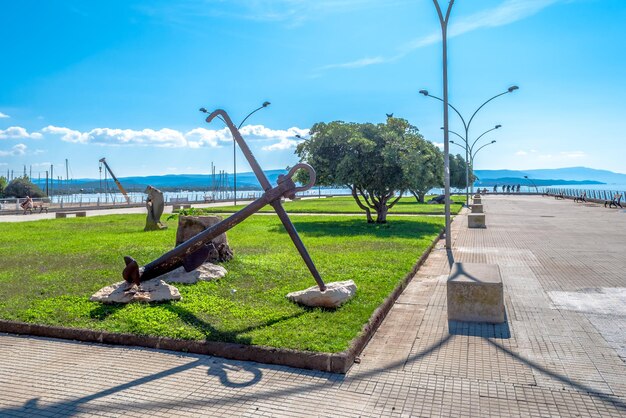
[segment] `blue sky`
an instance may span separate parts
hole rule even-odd
[[[281,168],[296,162],[293,146],[314,122],[325,121],[384,122],[386,112],[408,119],[432,142],[442,143],[442,105],[417,93],[421,88],[441,96],[441,50],[438,18],[431,0],[179,0],[110,0],[102,3],[77,0],[0,0],[0,173],[32,167],[34,177],[54,163],[56,175],[65,174],[64,160],[68,158],[72,178],[98,177],[98,159],[105,156],[118,176],[209,172],[212,161],[218,169],[232,171],[232,139],[217,120],[208,126],[198,108],[224,108],[236,123],[267,99],[273,104],[251,116],[242,131],[264,169]],[[622,0],[457,0],[451,18],[449,49],[450,101],[468,117],[483,101],[515,84],[521,89],[492,101],[477,116],[471,126],[471,139],[498,123],[503,127],[483,137],[497,142],[477,154],[476,169],[523,169],[585,166],[625,173],[626,105],[626,3]],[[238,153],[238,171],[249,170]],[[460,130],[461,126],[451,113],[451,129]]]

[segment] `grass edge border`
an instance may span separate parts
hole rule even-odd
[[[132,346],[221,357],[234,360],[247,361],[343,374],[347,372],[381,324],[402,292],[406,288],[444,234],[443,228],[414,265],[386,299],[374,311],[367,322],[363,326],[358,336],[352,340],[348,349],[337,353],[323,353],[222,342],[185,340],[168,337],[161,337],[99,331],[80,328],[70,328],[21,322],[0,319],[0,333],[52,338],[113,345]]]

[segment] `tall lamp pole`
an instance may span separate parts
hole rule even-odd
[[[465,144],[465,146],[461,146],[466,152],[466,180],[469,180],[469,172],[471,171],[473,175],[473,158],[472,153],[475,146],[480,139],[486,134],[490,132],[498,129],[502,127],[499,123],[492,128],[487,130],[480,135],[469,145],[468,141],[462,136],[458,133],[454,131],[449,132],[453,134],[460,138]],[[470,194],[473,194],[473,179],[471,182],[467,182],[466,186],[470,187]]]
[[[446,248],[451,249],[451,232],[450,225],[451,221],[450,210],[450,181],[449,158],[449,140],[448,109],[449,105],[448,100],[448,85],[447,62],[447,27],[451,11],[454,4],[454,0],[450,0],[448,6],[445,16],[445,18],[437,0],[432,0],[436,8],[440,22],[442,33],[442,52],[443,74],[443,100],[444,150],[444,178],[445,218],[445,244]]]
[[[466,204],[469,204],[469,134],[469,130],[472,122],[477,113],[488,103],[497,98],[503,95],[514,92],[520,88],[514,84],[504,92],[498,94],[490,98],[480,105],[471,116],[467,123],[456,107],[449,103],[448,104],[455,112],[459,117],[463,123],[465,134],[462,138],[467,145],[466,154],[466,160],[468,163],[466,167]],[[443,102],[448,101],[432,95],[426,90],[420,90],[419,93],[423,95]],[[473,142],[475,143],[480,137],[480,136]],[[497,129],[499,125],[493,129]]]
[[[525,174],[524,178],[530,181],[533,186],[534,186],[536,190],[536,194],[539,194],[538,188],[532,179],[531,179],[526,175]]]
[[[233,173],[233,177],[234,205],[237,205],[237,196],[236,173],[236,141],[233,137],[233,167],[234,165]],[[239,130],[243,125],[246,120],[252,115],[258,111],[269,106],[271,103],[268,101],[264,101],[261,106],[255,109],[248,114],[240,123],[237,128]],[[204,113],[208,113],[205,107],[199,110]]]
[[[474,152],[472,148],[471,147],[469,152],[470,164],[472,172],[473,172],[474,168],[474,160],[476,156],[479,151],[487,146],[494,144],[498,141],[494,140],[490,142],[485,144],[480,147],[475,151]],[[453,141],[450,141],[450,143],[458,146],[464,149],[466,149],[466,147]],[[472,195],[473,193],[473,188],[472,190]]]

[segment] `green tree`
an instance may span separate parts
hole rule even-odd
[[[5,177],[1,176],[0,177],[0,197],[3,197],[4,195],[4,189],[6,188],[7,184],[7,180]]]
[[[359,207],[366,212],[367,222],[373,222],[372,211],[376,212],[376,223],[385,223],[388,210],[393,207],[408,187],[407,178],[404,173],[401,155],[417,147],[416,143],[422,139],[416,129],[403,119],[389,117],[384,124],[332,122],[315,124],[310,131],[312,137],[297,146],[296,152],[301,161],[309,163],[315,168],[317,175],[317,183],[324,186],[343,185],[351,190],[353,198]],[[306,182],[306,174],[301,172],[297,180]]]
[[[457,154],[458,155],[450,155],[450,186],[454,188],[460,189],[464,189],[467,185],[466,178],[466,167],[467,165],[464,159],[461,155]],[[469,177],[470,179],[470,184],[475,178],[473,172],[470,167]]]
[[[443,153],[431,142],[421,138],[421,140],[416,142],[416,148],[404,154],[401,157],[404,172],[407,177],[408,188],[419,203],[424,203],[426,193],[434,187],[444,187],[444,166]]]
[[[45,197],[45,194],[37,185],[33,184],[27,176],[19,177],[14,179],[8,184],[4,190],[4,195],[7,197],[12,197],[23,198],[27,196],[34,197]]]

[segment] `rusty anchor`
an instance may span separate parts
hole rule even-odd
[[[211,241],[221,234],[229,230],[268,204],[272,206],[287,231],[289,236],[303,259],[321,291],[325,291],[326,287],[308,252],[284,208],[281,203],[281,197],[293,199],[297,192],[308,190],[314,185],[316,177],[314,169],[310,165],[303,163],[296,164],[287,174],[279,176],[276,188],[271,185],[240,133],[224,110],[218,109],[213,112],[205,119],[209,124],[214,118],[218,117],[224,121],[238,144],[264,190],[264,194],[258,199],[226,219],[201,232],[155,260],[140,268],[137,262],[131,257],[125,255],[124,260],[126,264],[122,274],[125,281],[130,285],[139,285],[141,282],[155,278],[182,266],[188,273],[200,266],[206,259],[210,250]],[[297,186],[292,179],[298,169],[305,169],[309,175],[309,183],[302,186]]]

